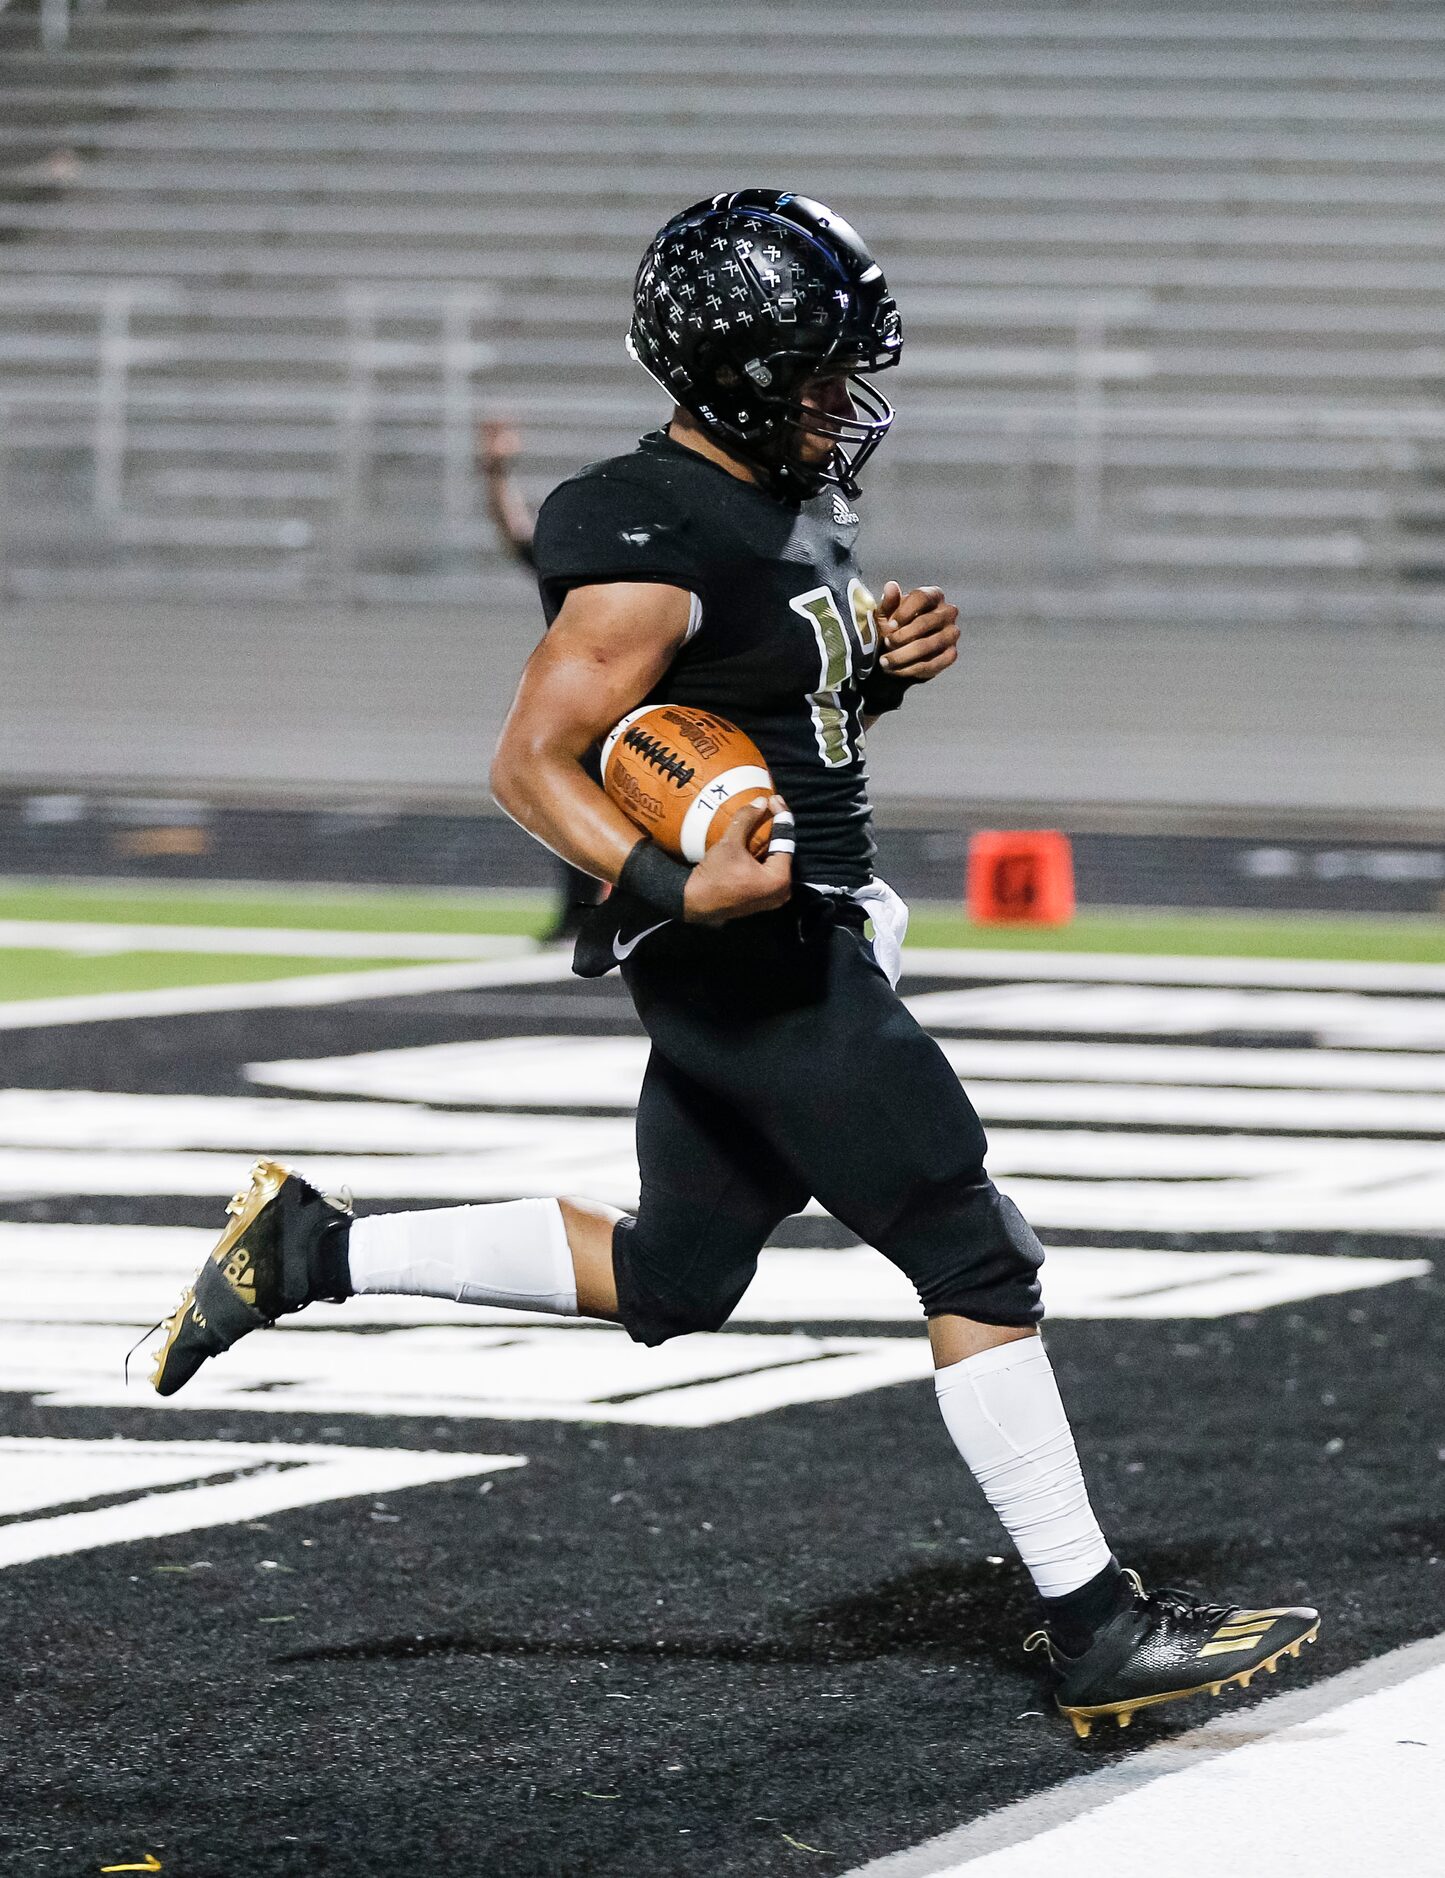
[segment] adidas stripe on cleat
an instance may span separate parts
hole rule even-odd
[[[168,1397],[185,1384],[207,1359],[221,1353],[249,1332],[269,1326],[279,1317],[320,1299],[339,1301],[350,1294],[346,1249],[351,1213],[350,1197],[329,1198],[278,1162],[259,1159],[252,1169],[249,1184],[228,1204],[229,1225],[168,1320],[150,1379],[158,1393]]]
[[[1088,1737],[1095,1721],[1112,1717],[1120,1729],[1128,1726],[1138,1710],[1208,1693],[1216,1696],[1228,1685],[1247,1687],[1260,1670],[1274,1673],[1283,1655],[1298,1657],[1303,1643],[1315,1641],[1319,1630],[1319,1613],[1308,1607],[1245,1608],[1207,1603],[1187,1593],[1170,1589],[1146,1592],[1136,1572],[1127,1571],[1134,1593],[1127,1607],[1102,1626],[1085,1652],[1072,1658],[1060,1651],[1046,1630],[1035,1631],[1025,1642],[1026,1650],[1045,1649],[1056,1683],[1055,1702],[1080,1737]]]

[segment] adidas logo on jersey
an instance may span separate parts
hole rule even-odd
[[[852,511],[842,496],[835,490],[832,497],[833,505],[833,518],[836,524],[843,526],[849,526],[856,525],[859,521],[858,515]]]

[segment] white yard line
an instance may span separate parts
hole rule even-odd
[[[1243,1711],[1220,1710],[1206,1726],[1025,1800],[916,1847],[867,1863],[846,1878],[1053,1878],[1167,1869],[1171,1878],[1213,1878],[1247,1871],[1275,1878],[1350,1878],[1387,1871],[1404,1878],[1438,1878],[1445,1781],[1445,1640],[1445,1634],[1411,1645],[1307,1688],[1289,1691]]]
[[[570,952],[549,950],[520,957],[468,963],[422,965],[287,978],[254,983],[210,985],[0,1002],[0,1031],[201,1013],[315,1006],[511,985],[563,981],[571,976]]]
[[[413,959],[491,959],[531,953],[534,942],[518,936],[404,932],[382,932],[284,927],[274,928],[0,919],[0,949],[56,950],[89,955],[147,952],[294,957]]]
[[[338,1499],[380,1494],[524,1466],[523,1456],[238,1442],[162,1443],[122,1440],[90,1441],[61,1438],[0,1438],[0,1510],[35,1513],[47,1505],[61,1505],[123,1494],[134,1496],[109,1505],[22,1519],[0,1526],[0,1569],[133,1540],[170,1537],[208,1527],[233,1524]]]

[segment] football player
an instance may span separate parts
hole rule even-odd
[[[675,404],[670,423],[626,455],[591,466],[553,491],[538,516],[533,548],[549,630],[528,663],[493,761],[493,791],[506,812],[567,861],[615,887],[579,935],[575,969],[590,976],[618,967],[653,1046],[636,1115],[641,1201],[632,1215],[581,1199],[535,1199],[356,1219],[275,1162],[259,1163],[217,1247],[168,1325],[153,1380],[166,1395],[240,1336],[313,1299],[392,1291],[615,1321],[644,1345],[724,1325],[745,1291],[769,1233],[813,1198],[910,1277],[928,1322],[942,1419],[1038,1587],[1056,1700],[1082,1735],[1104,1714],[1125,1725],[1138,1708],[1242,1682],[1316,1634],[1313,1609],[1212,1604],[1178,1591],[1149,1590],[1117,1561],[1095,1518],[1039,1326],[1042,1245],[984,1171],[985,1134],[948,1061],[895,994],[905,909],[876,877],[862,745],[864,729],[956,661],[957,614],[938,588],[866,587],[854,557],[860,472],[887,432],[893,412],[868,376],[894,367],[903,348],[900,317],[880,267],[851,226],[819,202],[754,189],[713,197],[671,218],[646,251],[637,276],[629,350]],[[587,758],[617,719],[641,703],[700,706],[736,722],[763,751],[779,792],[769,807],[795,819],[795,850],[753,858],[746,841],[764,811],[744,810],[696,867],[676,861],[639,833],[596,783]]]

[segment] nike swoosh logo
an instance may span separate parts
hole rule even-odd
[[[623,943],[619,935],[613,935],[612,946],[614,956],[619,963],[625,961],[643,940],[671,922],[665,919],[652,926],[645,929]]]

